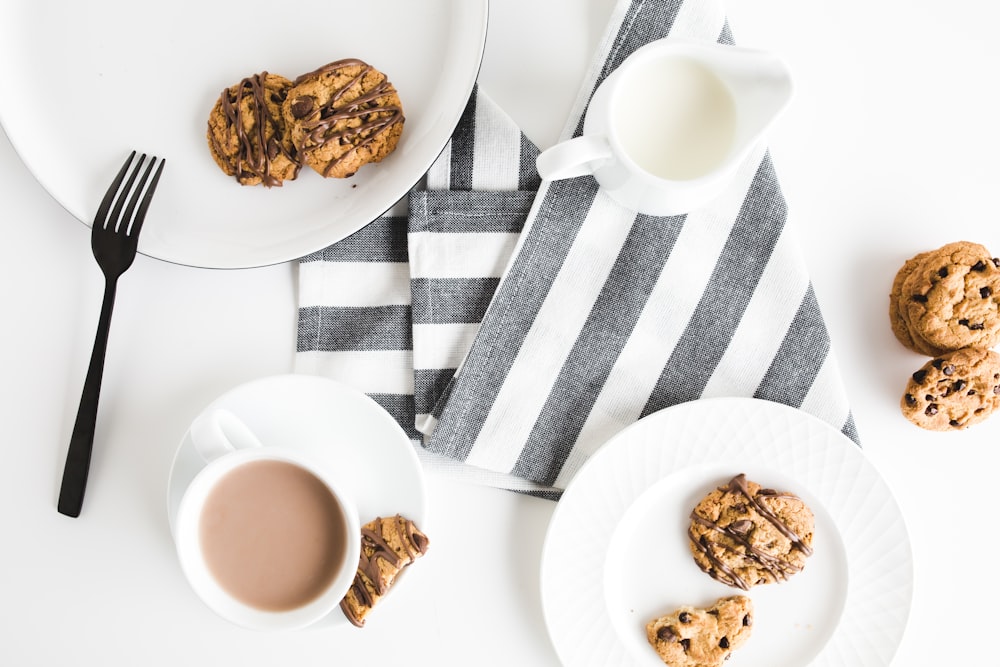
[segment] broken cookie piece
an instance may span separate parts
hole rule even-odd
[[[753,606],[750,598],[739,595],[720,599],[711,606],[706,608],[683,606],[672,613],[650,621],[646,626],[647,640],[668,667],[717,667],[729,658],[732,652],[742,646],[750,636],[753,623]]]
[[[401,570],[426,553],[429,543],[427,536],[418,529],[412,521],[398,514],[390,518],[378,518],[362,526],[362,539],[360,560],[354,582],[341,602],[341,609],[353,625],[362,627],[368,614],[374,606],[389,590]]]

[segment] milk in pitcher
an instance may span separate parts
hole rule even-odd
[[[702,64],[684,56],[669,56],[641,63],[622,80],[612,111],[612,122],[624,152],[641,168],[658,177],[673,180],[686,180],[700,177],[712,171],[725,160],[733,144],[736,126],[736,107],[732,95],[720,78]]]

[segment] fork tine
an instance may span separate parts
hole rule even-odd
[[[142,154],[132,169],[127,181],[119,192],[113,209],[107,221],[107,226],[110,231],[117,231],[120,224],[124,221],[125,228],[121,230],[123,233],[127,231],[127,219],[121,218],[121,213],[131,191],[136,178],[146,158],[146,154]]]
[[[99,224],[102,228],[107,220],[108,213],[129,167],[137,152],[133,150],[123,165],[105,194],[100,205],[94,221],[94,227],[96,230]]]
[[[165,164],[165,159],[160,159],[159,164],[148,186],[132,222],[131,227],[128,233],[133,236],[137,236],[141,230],[144,219]],[[154,155],[134,192],[125,215],[125,221],[132,217],[132,212],[152,169],[157,164],[157,159]]]

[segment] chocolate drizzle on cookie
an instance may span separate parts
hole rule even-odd
[[[386,76],[381,75],[381,80],[372,87],[365,77],[375,69],[363,61],[356,59],[343,59],[296,78],[295,85],[347,68],[359,67],[360,71],[334,92],[325,104],[319,104],[315,97],[303,96],[292,100],[289,107],[292,116],[301,123],[303,134],[296,147],[303,157],[333,142],[349,148],[326,165],[322,174],[326,176],[361,148],[372,144],[377,138],[405,120],[401,106],[391,103],[396,91]],[[345,99],[351,91],[360,94],[350,99]]]
[[[724,553],[735,553],[759,566],[771,574],[775,581],[783,581],[804,568],[802,564],[766,552],[755,546],[750,538],[755,526],[750,519],[739,520],[723,525],[698,513],[696,508],[690,515],[692,523],[688,531],[692,546],[705,556],[712,567],[707,568],[699,561],[699,567],[723,583],[747,590],[756,582],[748,582],[724,562],[718,555]],[[808,557],[813,553],[813,549],[761,500],[784,498],[800,499],[792,493],[780,493],[771,489],[762,489],[755,495],[750,491],[745,474],[740,473],[718,490],[725,493],[742,495],[753,509],[779,532],[788,539],[793,549]],[[695,524],[709,528],[709,533],[699,536],[692,530]]]
[[[412,521],[398,514],[391,518],[379,518],[363,527],[360,559],[356,575],[351,587],[341,603],[341,608],[350,622],[357,627],[364,626],[364,615],[358,612],[363,608],[366,612],[374,605],[377,599],[387,593],[399,571],[424,554],[428,550],[429,542],[425,534],[420,531]],[[351,597],[356,604],[351,604]]]
[[[267,71],[244,78],[235,86],[226,88],[221,94],[219,103],[231,132],[235,133],[237,148],[233,166],[233,175],[242,182],[258,178],[265,187],[281,186],[283,181],[272,174],[273,161],[281,154],[294,165],[293,179],[297,175],[301,166],[295,155],[283,144],[284,129],[279,119],[280,113],[272,116],[267,107],[268,95],[279,110],[288,89],[269,90],[266,85],[268,75]],[[219,142],[219,138],[208,133],[215,155],[223,156],[231,152]],[[252,118],[244,118],[244,106],[251,112]]]

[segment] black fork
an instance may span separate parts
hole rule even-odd
[[[136,154],[134,150],[120,170],[103,198],[92,227],[91,243],[94,256],[105,277],[105,291],[93,350],[67,454],[58,503],[58,512],[75,518],[80,514],[89,473],[96,423],[96,419],[111,317],[118,279],[132,264],[136,254],[139,234],[166,160],[151,157],[144,172],[141,167],[148,157],[144,154],[133,164]]]

